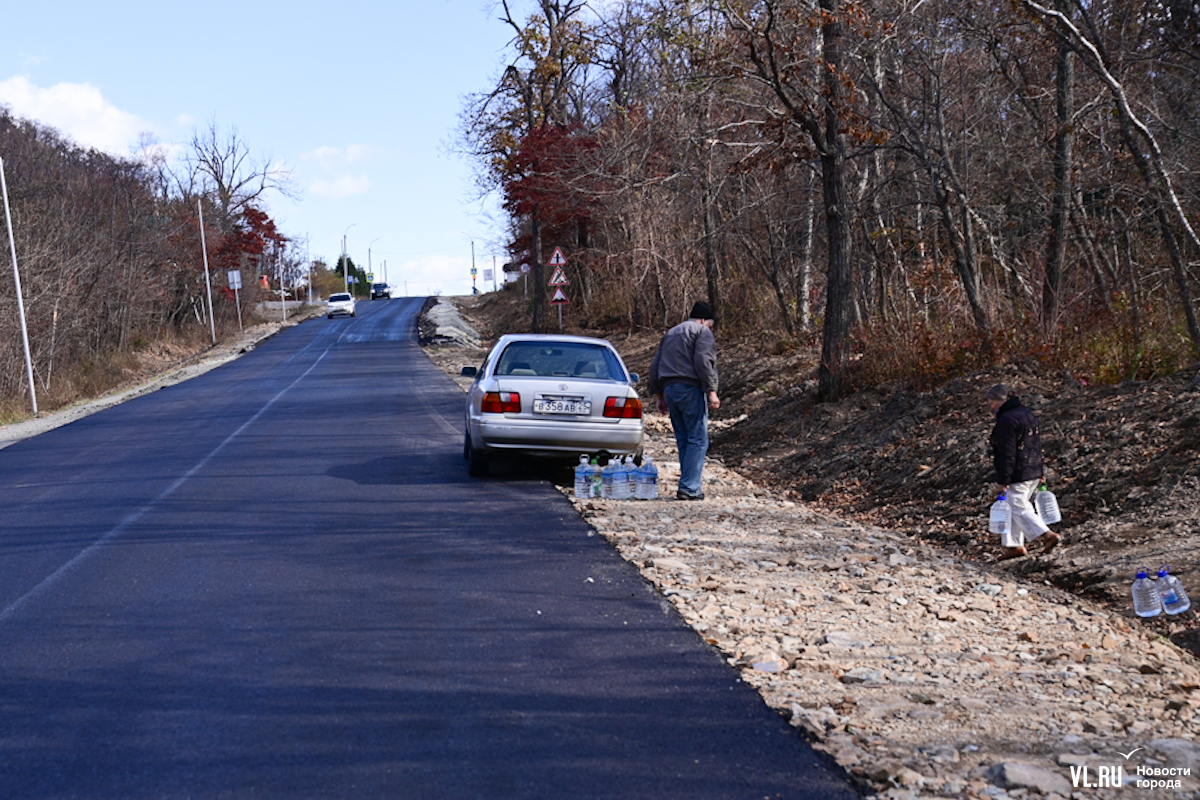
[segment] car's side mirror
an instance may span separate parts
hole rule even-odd
[[[630,373],[630,383],[634,384],[639,383],[640,377],[638,373]]]
[[[460,367],[460,376],[473,378],[477,376],[478,372],[478,367],[465,365]]]

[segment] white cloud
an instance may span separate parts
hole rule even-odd
[[[100,90],[88,84],[63,82],[47,88],[35,86],[25,75],[0,81],[0,103],[8,105],[16,116],[31,119],[52,127],[79,145],[122,155],[126,154],[136,147],[139,134],[152,127],[133,114],[121,110],[105,100]]]
[[[337,199],[368,192],[372,186],[370,179],[365,175],[348,175],[332,179],[317,178],[309,184],[308,191],[317,196],[333,199]]]
[[[301,160],[308,161],[314,161],[325,166],[332,167],[344,164],[360,162],[365,160],[373,154],[374,150],[370,145],[362,144],[351,144],[343,148],[328,146],[323,146],[301,155]]]

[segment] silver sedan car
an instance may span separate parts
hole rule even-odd
[[[512,334],[501,337],[479,368],[463,367],[462,374],[475,377],[467,396],[464,454],[472,477],[487,476],[489,460],[498,453],[518,453],[575,462],[580,454],[603,457],[627,454],[640,456],[643,438],[642,405],[633,386],[638,376],[630,373],[614,347],[604,339],[540,334]]]
[[[327,316],[330,320],[336,315],[347,315],[352,317],[356,317],[356,302],[353,296],[348,293],[336,293],[330,295],[327,301]]]

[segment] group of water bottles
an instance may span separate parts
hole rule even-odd
[[[574,490],[576,498],[631,499],[651,500],[658,498],[658,471],[650,456],[644,456],[641,466],[636,465],[631,455],[611,458],[606,466],[601,468],[596,459],[589,460],[587,454],[582,454],[575,469]]]
[[[1039,516],[1046,525],[1051,525],[1061,521],[1061,514],[1056,497],[1043,481],[1036,493],[1034,500],[1035,508]],[[991,507],[989,515],[989,531],[996,534],[1005,535],[1009,533],[1012,523],[1012,510],[1005,493],[1001,491],[997,500]]]
[[[1135,613],[1142,618],[1157,616],[1164,611],[1172,615],[1182,613],[1190,608],[1190,601],[1179,579],[1169,573],[1169,567],[1165,565],[1158,570],[1156,581],[1148,577],[1148,571],[1144,568],[1138,571],[1132,586],[1132,595]]]

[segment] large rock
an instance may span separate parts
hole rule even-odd
[[[1017,762],[1001,762],[990,768],[986,775],[987,780],[1003,789],[1034,789],[1044,794],[1057,793],[1065,797],[1071,795],[1072,789],[1070,781],[1063,775],[1047,769]]]
[[[1200,772],[1200,746],[1193,741],[1177,738],[1158,738],[1149,742],[1149,747],[1165,756],[1168,767],[1191,768],[1195,774]]]
[[[829,631],[824,638],[824,642],[830,645],[852,649],[859,649],[871,647],[875,643],[871,639],[853,632],[839,631]]]

